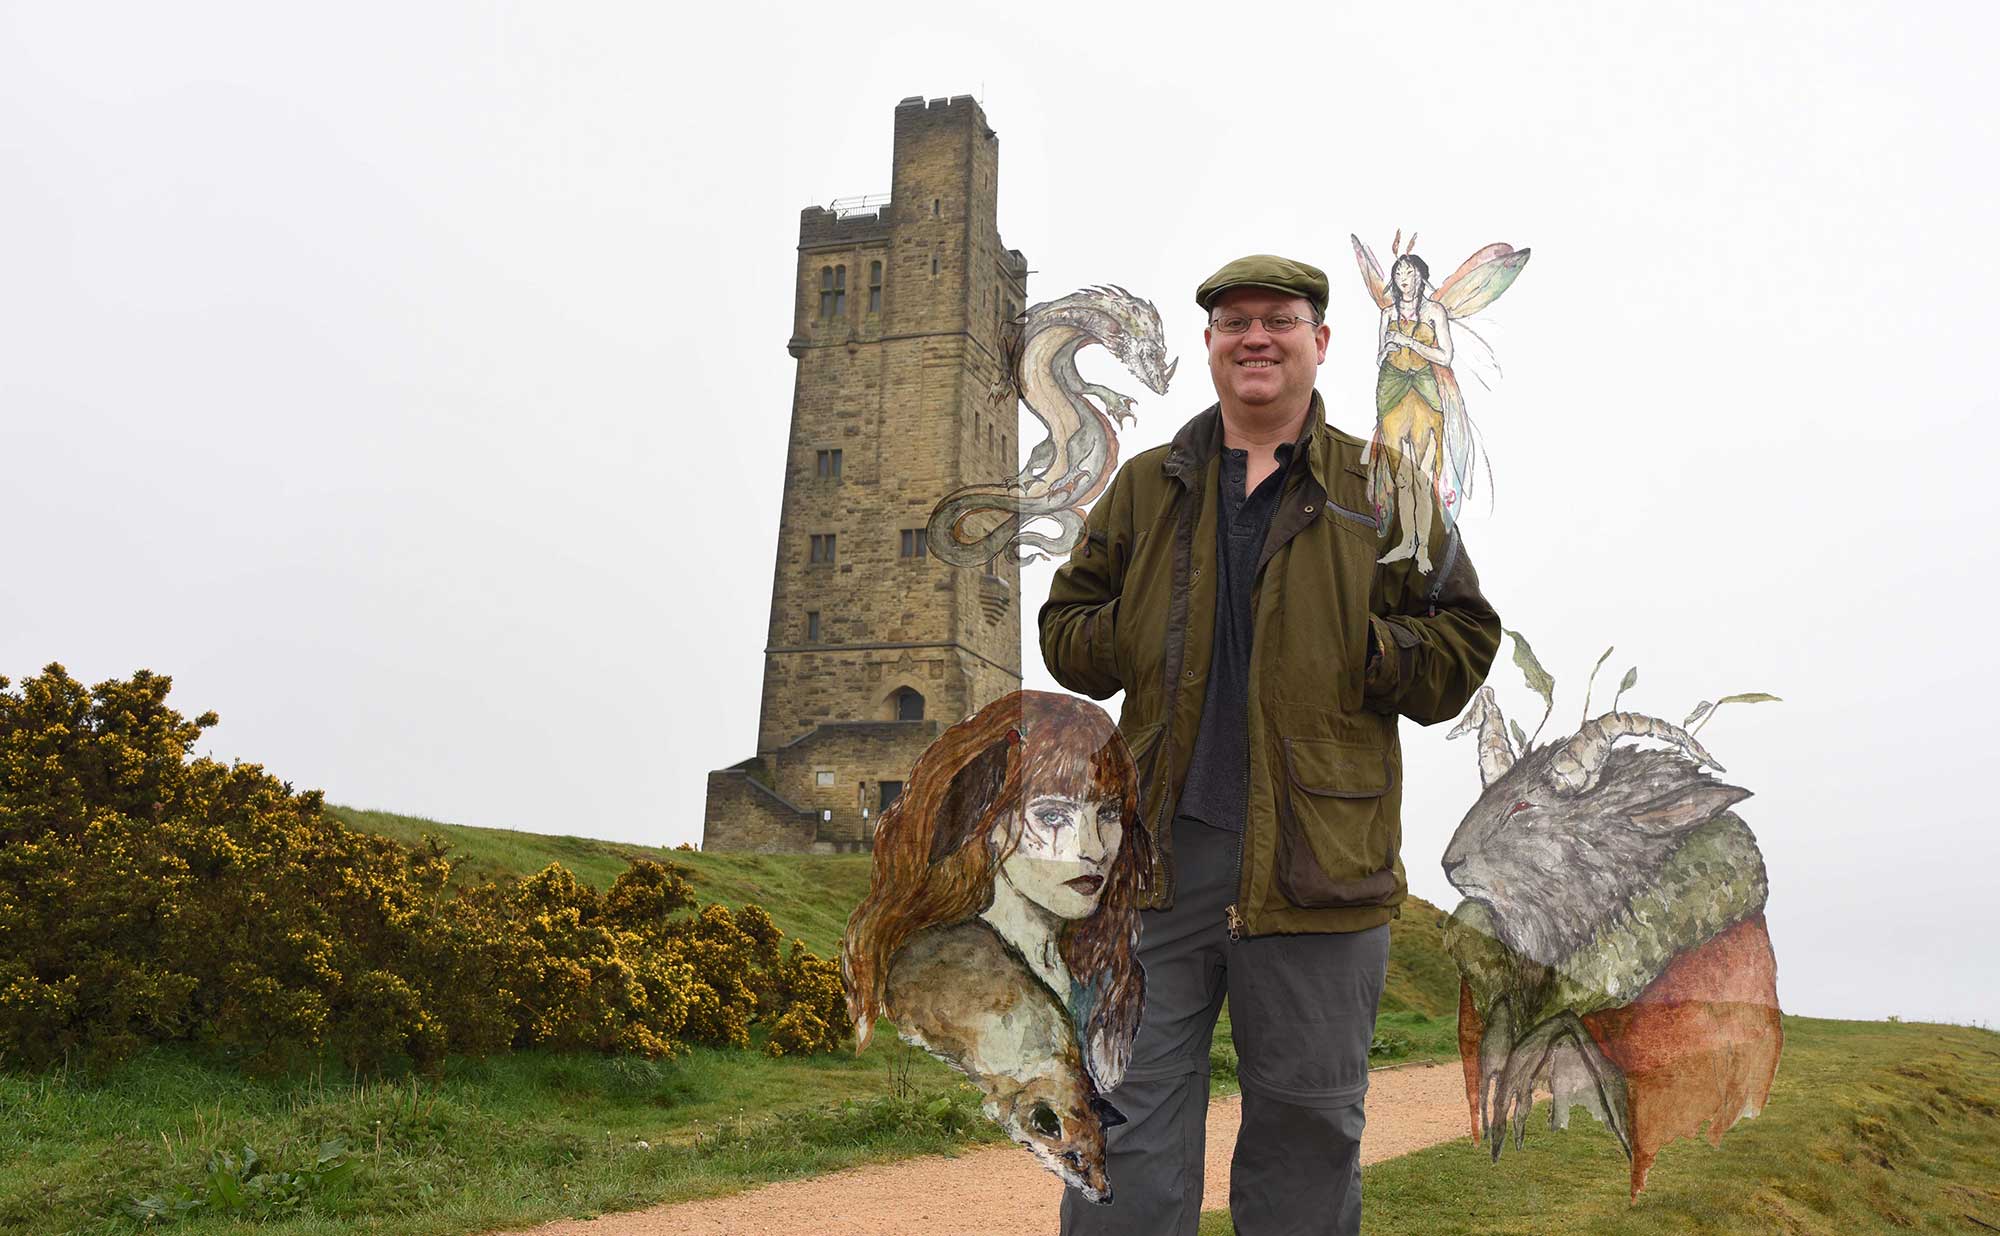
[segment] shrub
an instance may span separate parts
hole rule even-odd
[[[753,1019],[770,1020],[777,1052],[830,1051],[849,1030],[836,969],[785,938],[761,908],[696,907],[687,871],[671,863],[637,861],[602,895],[556,863],[530,877],[447,892],[453,863],[436,837],[415,847],[349,830],[323,811],[318,792],[299,793],[257,766],[190,757],[214,713],[187,720],[165,704],[170,679],[144,671],[86,689],[55,664],[13,689],[0,677],[0,1053],[38,1065],[77,1053],[103,1061],[126,1057],[151,1040],[205,1041],[256,1071],[279,1071],[318,1046],[332,1045],[356,1071],[377,1071],[401,1057],[435,1075],[448,1051],[478,1054],[531,1045],[667,1056],[689,1042],[746,1048]]]

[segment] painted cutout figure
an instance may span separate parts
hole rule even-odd
[[[1541,746],[1504,722],[1490,686],[1485,686],[1450,736],[1475,733],[1483,790],[1442,856],[1445,874],[1465,896],[1446,924],[1445,942],[1461,973],[1459,1039],[1475,1142],[1485,1136],[1497,1161],[1511,1121],[1518,1149],[1537,1086],[1551,1090],[1550,1127],[1565,1128],[1571,1107],[1583,1107],[1611,1129],[1630,1160],[1630,1194],[1635,1200],[1660,1149],[1675,1138],[1705,1135],[1714,1146],[1737,1120],[1758,1115],[1769,1096],[1783,1042],[1775,960],[1764,918],[1769,883],[1755,838],[1731,808],[1751,792],[1705,775],[1723,769],[1691,730],[1716,707],[1705,702],[1681,725],[1617,708],[1583,722],[1574,735]],[[1518,635],[1510,632],[1531,686],[1552,703],[1554,683]],[[1662,740],[1669,749],[1619,747],[1637,737]],[[1751,693],[1723,698],[1722,703],[1774,699]],[[1619,695],[1637,682],[1636,667],[1625,676]]]
[[[1076,353],[1093,344],[1105,347],[1155,394],[1165,394],[1177,365],[1166,357],[1163,328],[1155,305],[1116,286],[1087,288],[1025,311],[994,390],[996,405],[1011,419],[1017,395],[1046,429],[1047,437],[1034,447],[1023,470],[1008,480],[970,484],[950,493],[935,506],[928,522],[928,543],[931,554],[958,567],[984,566],[1002,552],[1021,548],[1021,562],[1068,553],[1082,535],[1084,508],[1103,490],[1115,469],[1118,456],[1117,425],[1131,419],[1132,398],[1082,378],[1075,365]],[[1055,521],[1054,536],[1023,527],[1039,517]]]
[[[1355,236],[1350,237],[1366,288],[1381,310],[1377,348],[1376,429],[1362,460],[1369,468],[1369,495],[1379,527],[1389,527],[1389,504],[1393,501],[1405,536],[1379,559],[1385,563],[1414,557],[1421,572],[1432,571],[1431,549],[1439,536],[1449,534],[1472,487],[1477,440],[1452,366],[1458,355],[1453,324],[1491,304],[1511,284],[1531,254],[1504,244],[1489,245],[1470,256],[1441,287],[1431,288],[1428,264],[1414,253],[1415,233],[1403,248],[1399,231],[1391,247],[1394,261],[1386,279],[1372,252]],[[1431,528],[1429,504],[1417,501],[1418,485],[1431,486],[1444,528]],[[1478,336],[1460,323],[1459,329],[1476,340]]]
[[[1144,1002],[1144,977],[1136,958],[1138,884],[1151,859],[1150,839],[1137,815],[1137,770],[1111,718],[1094,704],[1064,694],[1019,691],[1000,698],[940,735],[918,759],[903,793],[879,822],[870,892],[851,917],[841,952],[858,1051],[866,1048],[877,1019],[891,1019],[901,1037],[959,1069],[982,1091],[984,1112],[1055,1173],[1095,1202],[1111,1200],[1103,1164],[1103,1129],[1123,1120],[1099,1095],[1122,1079]]]

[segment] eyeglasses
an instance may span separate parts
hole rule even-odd
[[[1301,324],[1317,327],[1321,323],[1313,319],[1280,313],[1268,315],[1250,316],[1231,314],[1212,319],[1210,323],[1211,328],[1221,333],[1233,335],[1246,333],[1253,321],[1261,321],[1266,331],[1273,334],[1286,333]]]

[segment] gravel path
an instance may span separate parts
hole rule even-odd
[[[566,1220],[496,1236],[1028,1236],[1054,1232],[1061,1185],[1022,1149],[1009,1145],[979,1149],[957,1157],[928,1156],[773,1184],[721,1198],[665,1206],[590,1220]],[[1469,1134],[1464,1075],[1459,1063],[1381,1068],[1370,1077],[1362,1158],[1364,1165]],[[1239,1099],[1214,1098],[1209,1111],[1204,1206],[1213,1210],[1227,1205],[1231,1155],[1240,1118]]]

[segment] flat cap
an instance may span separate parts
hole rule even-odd
[[[1313,265],[1273,255],[1260,254],[1242,257],[1228,263],[1203,282],[1196,291],[1196,303],[1205,310],[1211,309],[1215,298],[1230,288],[1249,285],[1269,289],[1308,299],[1318,317],[1324,319],[1328,298],[1328,281],[1324,272]]]

